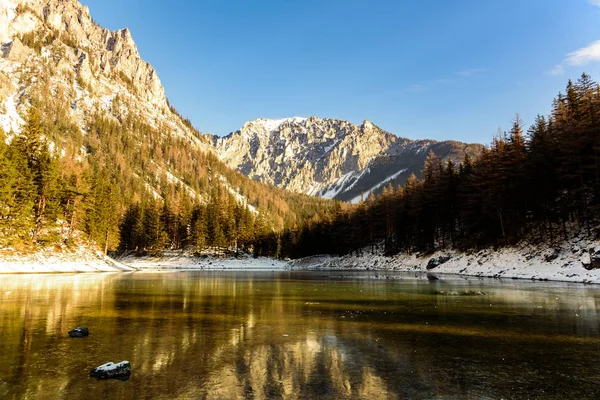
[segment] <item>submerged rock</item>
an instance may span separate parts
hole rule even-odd
[[[426,276],[429,281],[438,281],[439,279],[436,275],[431,273],[427,273],[427,275]]]
[[[444,255],[430,259],[427,265],[426,269],[429,270],[433,269],[445,263],[451,259],[451,255]]]
[[[98,380],[109,379],[113,379],[128,380],[131,373],[131,367],[129,361],[123,361],[117,364],[110,362],[95,368],[90,371],[90,377],[94,378]]]
[[[88,328],[86,328],[78,327],[68,332],[68,335],[73,338],[78,338],[85,337],[89,336],[89,332]]]
[[[485,295],[485,293],[480,291],[470,290],[466,291],[439,291],[434,293],[438,295],[451,296],[480,296]]]

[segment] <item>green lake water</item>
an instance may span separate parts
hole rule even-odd
[[[600,336],[599,315],[600,287],[588,285],[466,278],[450,276],[434,282],[411,274],[319,272],[206,272],[0,276],[0,399],[502,399],[600,399]],[[132,371],[129,381],[97,381],[88,377],[90,369],[107,362],[131,361]],[[68,338],[67,331],[78,326],[89,327],[90,337],[81,339]],[[455,294],[481,291],[483,295],[467,296]]]

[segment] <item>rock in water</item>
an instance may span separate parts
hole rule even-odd
[[[110,379],[128,380],[131,373],[131,367],[129,361],[123,361],[117,364],[110,362],[95,368],[90,371],[90,377],[97,379],[97,380]]]
[[[85,337],[89,336],[89,332],[88,328],[84,328],[78,327],[68,332],[69,336],[73,338],[78,338]]]
[[[439,279],[436,275],[431,273],[427,273],[427,275],[426,275],[428,280],[431,281],[438,281]]]

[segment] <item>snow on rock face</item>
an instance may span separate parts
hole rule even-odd
[[[19,133],[21,126],[24,122],[19,114],[17,110],[17,103],[15,100],[16,95],[12,95],[6,99],[3,103],[1,103],[4,109],[4,113],[0,113],[0,127],[7,133],[11,132]]]
[[[19,133],[24,122],[20,116],[26,114],[33,97],[42,97],[52,107],[68,109],[68,118],[85,134],[90,115],[102,108],[109,119],[121,121],[129,115],[137,116],[166,136],[173,136],[183,139],[193,147],[206,152],[213,151],[212,146],[202,138],[169,106],[158,75],[152,66],[141,58],[131,32],[127,28],[113,31],[101,27],[92,20],[88,9],[77,0],[0,0],[0,127],[5,131]],[[42,47],[34,49],[21,42],[24,34],[35,44],[44,43]],[[56,149],[57,154],[61,154],[63,149]]]
[[[367,198],[371,192],[380,192],[387,183],[401,184],[413,173],[420,174],[427,153],[423,149],[432,149],[442,158],[451,158],[457,163],[464,155],[464,150],[448,142],[416,141],[401,139],[365,120],[360,126],[346,121],[313,117],[309,118],[293,117],[273,120],[259,118],[245,123],[240,130],[215,141],[215,149],[220,158],[230,167],[238,170],[250,178],[297,192],[345,201],[359,201],[361,197]]]
[[[8,0],[0,0],[0,44],[4,43],[11,40],[10,38],[11,36],[9,33],[9,24],[14,18],[16,14],[16,5],[12,1]]]
[[[396,138],[371,124],[354,125],[347,121],[331,119],[293,117],[275,120],[261,119],[246,122],[240,130],[216,141],[216,151],[225,163],[252,178],[297,192],[326,193],[330,195],[336,189],[330,188],[350,173],[363,170],[375,156],[386,150]]]
[[[270,132],[275,130],[285,123],[288,122],[300,124],[309,118],[295,117],[290,118],[276,119],[269,119],[259,118],[254,121],[247,122],[249,127],[256,126],[263,126],[265,131]]]
[[[37,65],[50,69],[50,75],[55,76],[77,74],[90,88],[92,100],[95,93],[128,95],[139,102],[130,110],[142,115],[155,114],[160,118],[170,117],[174,120],[179,120],[177,116],[171,115],[163,89],[157,74],[152,66],[141,58],[130,31],[126,28],[112,32],[97,25],[91,18],[88,8],[81,5],[79,1],[49,0],[0,0],[0,42],[3,46],[2,58],[21,63],[20,67]],[[59,35],[59,39],[42,49],[42,54],[36,54],[33,61],[25,66],[25,61],[34,51],[21,43],[18,39],[22,34],[34,32],[34,40],[40,41],[49,35]],[[117,79],[126,80],[127,87],[123,90],[115,85]],[[53,79],[54,83],[71,81],[72,77],[65,76],[65,79]],[[89,107],[95,106],[96,101],[91,101]]]

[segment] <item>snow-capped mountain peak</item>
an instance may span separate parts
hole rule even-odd
[[[371,193],[378,193],[387,184],[400,185],[413,173],[420,173],[429,149],[442,157],[450,157],[457,161],[473,147],[453,142],[415,141],[399,138],[381,129],[367,119],[359,126],[346,121],[315,117],[307,118],[293,117],[273,120],[261,119],[246,122],[240,130],[215,141],[216,152],[225,163],[254,179],[294,191],[323,197],[357,202],[363,193],[365,198]]]
[[[242,130],[250,131],[253,129],[260,129],[267,132],[271,132],[275,131],[282,125],[286,123],[291,123],[300,124],[308,120],[308,118],[298,117],[293,117],[289,118],[273,119],[258,118],[252,121],[247,121],[243,126]]]

